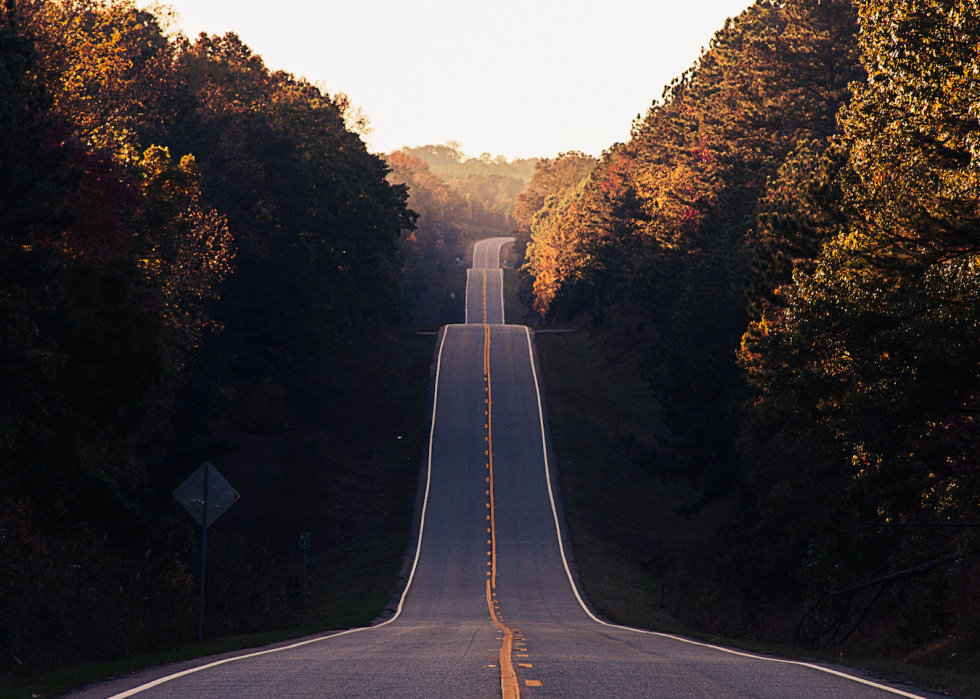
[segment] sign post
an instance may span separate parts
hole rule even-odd
[[[203,528],[202,539],[202,562],[199,625],[199,643],[203,638],[207,528],[240,498],[239,494],[217,470],[210,462],[205,462],[173,492],[175,498]]]
[[[304,590],[304,614],[303,625],[307,625],[307,601],[308,585],[307,562],[307,551],[310,545],[310,536],[309,532],[302,532],[300,535],[300,544],[303,554],[303,568]]]
[[[204,607],[205,591],[206,549],[208,523],[208,498],[209,470],[206,466],[210,463],[208,461],[204,468],[202,504],[202,561],[199,624],[199,642],[203,642]]]

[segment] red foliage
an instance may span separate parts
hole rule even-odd
[[[691,149],[691,154],[696,162],[702,165],[710,165],[714,164],[714,159],[704,140],[700,140],[695,147]]]
[[[606,171],[606,177],[595,184],[599,191],[608,196],[615,197],[622,194],[627,188],[630,174],[634,169],[634,161],[632,158],[620,156],[612,160]]]

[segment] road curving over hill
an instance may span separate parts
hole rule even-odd
[[[496,325],[505,323],[503,287],[503,270],[499,268],[500,252],[503,245],[513,241],[511,237],[499,237],[478,241],[474,247],[472,267],[467,270],[467,279],[465,309],[465,323],[483,323]]]
[[[547,441],[532,335],[526,327],[503,324],[503,298],[494,284],[503,238],[481,241],[475,248],[475,268],[468,276],[466,324],[446,326],[439,337],[434,405],[426,467],[422,525],[411,576],[394,617],[375,626],[305,639],[294,643],[155,670],[86,689],[85,697],[342,697],[455,698],[614,697],[810,699],[863,699],[936,696],[836,668],[752,655],[673,636],[607,624],[589,610],[575,587],[563,547],[555,498],[554,461]]]

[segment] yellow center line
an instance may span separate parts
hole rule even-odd
[[[486,325],[487,321],[487,272],[485,267],[483,270],[483,321]]]
[[[494,623],[504,635],[499,657],[499,664],[501,675],[501,686],[503,699],[520,699],[520,686],[513,663],[514,643],[514,632],[507,626],[495,607],[496,601],[492,599],[495,594],[497,573],[497,559],[492,432],[492,388],[490,358],[491,340],[491,330],[487,320],[487,271],[489,260],[489,244],[485,246],[483,292],[484,354],[483,358],[487,397],[486,425],[488,484],[490,526],[488,530],[490,537],[489,565],[491,569],[486,585],[486,596],[489,610]],[[524,646],[523,639],[519,644]]]
[[[491,525],[491,588],[496,589],[497,566],[496,561],[496,540],[493,461],[492,434],[492,387],[490,371],[490,346],[491,342],[489,325],[484,324],[484,370],[487,386],[487,445],[489,493],[489,501]]]
[[[513,637],[512,633],[498,618],[492,602],[490,581],[488,579],[486,589],[488,605],[494,623],[503,632],[503,641],[499,657],[499,662],[501,673],[501,686],[503,699],[520,699],[520,688],[512,660],[512,643]]]

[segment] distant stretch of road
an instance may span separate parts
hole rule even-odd
[[[520,697],[714,699],[753,697],[764,699],[874,699],[933,696],[916,690],[889,685],[841,669],[755,656],[667,635],[616,626],[600,621],[587,609],[573,583],[558,527],[561,518],[555,507],[554,459],[547,444],[532,337],[527,327],[483,321],[504,317],[495,268],[504,238],[477,244],[474,265],[467,282],[467,324],[447,326],[439,337],[435,397],[426,472],[422,526],[412,574],[395,618],[375,626],[307,639],[297,643],[151,671],[86,689],[85,697],[255,697],[515,698]]]
[[[505,324],[503,289],[503,270],[499,268],[500,249],[505,244],[511,242],[513,238],[502,237],[478,241],[474,247],[472,268],[467,270],[467,279],[465,313],[465,323]]]

